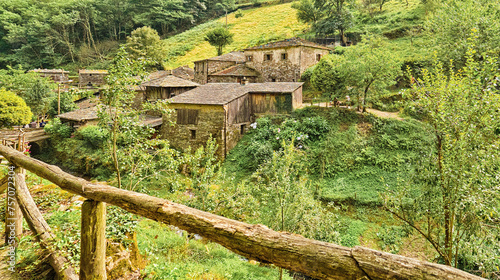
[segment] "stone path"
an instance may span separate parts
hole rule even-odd
[[[397,112],[387,112],[376,110],[377,109],[366,108],[366,111],[377,116],[381,118],[390,118],[400,120],[404,120],[403,118],[399,117],[399,113]],[[326,107],[331,107],[331,105],[327,102],[322,102],[320,103],[315,103],[311,105],[311,103],[303,103],[301,108],[309,106]],[[340,108],[346,108],[348,107],[343,106],[340,106]]]

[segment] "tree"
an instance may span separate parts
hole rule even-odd
[[[314,71],[311,80],[312,85],[319,90],[332,92],[338,95],[348,92],[347,87],[357,97],[362,99],[363,113],[366,109],[366,106],[370,90],[380,93],[389,86],[396,84],[396,79],[401,73],[401,63],[390,53],[384,47],[385,41],[378,37],[369,37],[361,43],[354,47],[347,48],[342,55],[330,55],[325,62],[317,66]]]
[[[482,0],[450,0],[446,1],[442,1],[439,8],[434,14],[426,23],[426,28],[434,40],[434,45],[439,57],[446,63],[453,59],[455,67],[460,68],[464,66],[467,58],[465,55],[468,48],[468,40],[471,30],[475,29],[477,38],[475,43],[477,51],[475,55],[480,55],[487,51],[500,55],[500,7],[496,1]]]
[[[0,88],[0,127],[10,127],[14,125],[23,125],[29,123],[32,117],[31,111],[22,98],[16,95],[12,92],[8,91],[3,88]]]
[[[133,59],[137,59],[142,58],[146,60],[148,64],[154,65],[161,64],[165,55],[165,50],[164,45],[159,36],[157,31],[147,26],[144,26],[133,31],[129,37],[127,37],[127,51]]]
[[[205,37],[205,41],[209,42],[209,44],[217,48],[217,55],[222,55],[223,51],[223,47],[232,43],[234,34],[231,33],[231,32],[224,28],[220,27],[208,32]]]
[[[302,0],[297,4],[293,3],[292,7],[297,9],[297,16],[300,21],[312,24],[312,28],[317,34],[326,35],[331,35],[338,30],[343,44],[346,44],[347,40],[345,37],[345,30],[352,26],[353,18],[348,8],[353,2],[352,0]]]
[[[498,207],[500,203],[500,187],[498,183],[498,172],[500,165],[498,145],[500,141],[499,133],[500,123],[499,109],[500,99],[498,84],[498,62],[496,58],[483,54],[484,61],[479,62],[475,59],[476,51],[473,43],[478,37],[469,40],[470,47],[466,55],[465,67],[456,73],[451,65],[448,70],[436,59],[433,70],[423,72],[423,77],[413,83],[411,92],[425,116],[425,120],[430,126],[430,131],[435,137],[435,150],[421,156],[422,160],[417,167],[415,178],[404,183],[404,188],[398,192],[385,195],[385,207],[397,217],[418,231],[434,248],[446,265],[467,266],[467,259],[463,257],[469,243],[487,249],[487,232],[498,232]],[[490,256],[468,266],[476,268],[489,266],[495,270],[498,263],[493,256],[498,253],[498,243],[489,247]],[[498,242],[498,235],[493,239]]]
[[[72,111],[78,109],[78,105],[73,102],[73,95],[71,91],[65,91],[61,93],[60,98],[60,114]],[[52,98],[50,103],[48,112],[49,116],[56,116],[58,113],[58,99],[56,98]]]

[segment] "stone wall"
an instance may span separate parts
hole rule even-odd
[[[79,87],[94,86],[100,86],[105,84],[106,83],[104,79],[107,74],[101,73],[80,73],[79,76]]]
[[[321,56],[319,58],[321,58],[329,54],[329,50],[306,47],[301,46],[301,52],[300,71],[300,75],[306,71],[306,69],[318,63],[319,62],[317,55]]]
[[[226,69],[236,64],[236,62],[230,61],[205,60],[202,61],[196,62],[195,63],[195,75],[194,82],[201,84],[206,84],[208,81],[208,75],[212,74],[219,71]]]
[[[288,48],[274,49],[269,49],[245,51],[246,56],[252,56],[252,60],[246,62],[248,66],[260,72],[261,76],[258,82],[296,82],[300,80],[300,66],[301,56],[299,47],[286,47]]]
[[[240,82],[242,77],[238,76],[210,76],[212,75],[208,76],[208,83],[238,83]],[[256,83],[257,81],[257,77],[246,77],[247,81],[250,83]]]
[[[183,150],[190,146],[193,150],[205,145],[211,134],[214,139],[215,137],[218,147],[218,154],[222,159],[224,156],[224,144],[223,140],[225,113],[224,109],[222,105],[207,105],[185,104],[170,104],[168,108],[175,109],[186,109],[199,110],[197,124],[191,124],[181,125],[177,124],[177,111],[174,111],[172,114],[163,116],[163,124],[161,130],[161,138],[169,140],[172,147]],[[194,138],[192,130],[195,132]]]

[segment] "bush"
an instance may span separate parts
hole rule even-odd
[[[32,113],[30,109],[22,98],[11,92],[4,90],[2,87],[0,90],[0,127],[10,127],[14,125],[21,125],[29,123],[32,117]]]
[[[241,10],[237,10],[235,13],[235,18],[239,18],[244,16]]]
[[[90,145],[93,147],[98,148],[102,147],[109,137],[109,133],[108,131],[101,128],[102,127],[92,125],[88,125],[79,129],[76,133],[76,138],[81,139],[85,141]]]
[[[62,139],[63,138],[68,138],[70,137],[73,130],[71,127],[66,124],[61,123],[60,118],[56,118],[51,121],[44,127],[44,131],[50,135],[51,135],[51,137]]]

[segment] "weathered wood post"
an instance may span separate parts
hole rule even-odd
[[[80,270],[80,280],[105,280],[107,276],[106,275],[105,260],[106,256],[106,241],[105,237],[106,217],[106,208],[105,203],[88,199],[84,201],[82,208],[81,231],[81,247]]]
[[[25,170],[10,164],[8,174],[8,179],[6,193],[6,199],[5,203],[6,207],[5,222],[5,243],[9,246],[13,246],[13,248],[17,248],[18,242],[22,234],[22,213],[15,195],[16,195],[17,184],[21,183],[16,181],[17,174],[24,174]],[[24,147],[23,136],[21,133],[18,137],[17,149],[22,152]]]

